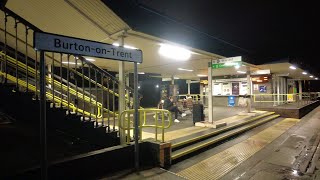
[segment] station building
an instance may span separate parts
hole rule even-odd
[[[173,141],[171,131],[189,128],[188,133],[176,136],[182,137],[202,131],[194,128],[195,122],[204,121],[204,124],[214,124],[214,129],[219,130],[220,125],[227,126],[231,123],[236,123],[236,120],[222,120],[236,115],[241,120],[255,116],[250,122],[260,119],[264,121],[251,126],[255,127],[280,116],[284,117],[301,118],[318,105],[318,93],[309,91],[310,81],[318,81],[317,76],[297,62],[289,59],[263,64],[257,64],[247,51],[151,11],[132,2],[116,1],[84,1],[70,0],[44,1],[40,0],[26,1],[9,1],[1,3],[0,22],[0,62],[1,96],[0,105],[4,112],[24,122],[37,124],[39,110],[37,105],[40,94],[40,54],[34,47],[34,32],[44,32],[109,44],[114,46],[113,53],[130,59],[131,54],[120,52],[118,48],[137,49],[143,51],[143,62],[138,65],[138,89],[133,88],[134,63],[94,57],[89,57],[59,52],[46,52],[44,57],[46,65],[45,84],[46,91],[48,128],[58,129],[65,134],[83,139],[96,149],[127,144],[130,149],[134,138],[133,97],[134,92],[138,92],[140,98],[139,119],[139,140],[143,141],[150,138],[159,143],[157,148],[161,166],[167,166],[173,161],[195,151],[188,150],[174,154],[173,148],[193,143],[187,140],[180,142]],[[173,114],[157,105],[168,96],[173,96],[177,104],[184,110],[183,103],[190,96],[193,104],[203,104],[205,119],[197,119],[192,115],[178,123],[173,122]],[[90,47],[83,46],[73,43],[56,41],[56,45],[60,47],[90,51]],[[133,153],[128,153],[125,157],[131,159],[126,168],[133,165]],[[125,159],[120,159],[118,164],[125,163]],[[89,152],[85,147],[81,153]],[[125,151],[133,152],[133,148]],[[57,173],[61,170],[57,167]],[[33,111],[38,113],[29,114]]]

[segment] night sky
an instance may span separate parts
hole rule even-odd
[[[316,3],[309,1],[281,1],[281,4],[277,1],[264,0],[254,1],[227,1],[223,0],[219,1],[207,0],[138,0],[137,2],[141,5],[156,11],[179,22],[197,29],[246,50],[255,56],[257,63],[261,63],[278,60],[284,58],[289,58],[298,60],[310,65],[313,69],[313,73],[319,72],[320,68],[315,39],[317,33],[316,26],[317,22]]]

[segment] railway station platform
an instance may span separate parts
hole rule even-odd
[[[186,160],[172,165],[169,169],[165,169],[155,168],[143,171],[138,174],[134,173],[123,172],[116,175],[108,176],[108,178],[135,179],[233,179],[248,179],[252,180],[279,179],[315,179],[319,178],[319,154],[320,138],[319,134],[320,124],[319,118],[320,114],[320,107],[318,107],[301,119],[287,118],[280,118],[253,129],[234,139],[230,139],[224,143],[212,149],[209,149]]]

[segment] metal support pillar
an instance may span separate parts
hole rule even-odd
[[[251,81],[250,72],[250,67],[247,67],[247,73],[246,71],[247,75],[247,94],[249,97],[247,103],[248,103],[247,106],[247,112],[250,113],[251,111],[251,103],[252,105],[251,100],[251,93],[252,95],[251,88],[252,90],[251,85],[252,85]]]
[[[204,103],[202,104],[204,105],[205,104],[203,96],[203,93],[204,85],[200,83],[200,102]]]
[[[135,167],[136,171],[139,171],[139,136],[139,120],[138,109],[139,105],[138,92],[138,77],[137,66],[137,62],[134,62],[134,125],[135,129],[134,133],[135,139]]]
[[[280,99],[279,97],[280,101],[279,104],[283,104],[283,78],[281,77],[279,77],[279,93]]]
[[[299,88],[299,92],[298,90],[299,94],[299,100],[302,100],[302,90],[303,92],[302,87],[302,82],[300,79],[298,82]]]
[[[281,104],[280,103],[280,78],[278,77],[276,77],[277,81],[276,87],[277,89],[277,105]]]
[[[213,87],[212,84],[212,59],[210,63],[209,61],[208,72],[208,113],[209,119],[207,120],[211,123],[213,123],[213,104],[212,87]]]
[[[46,84],[45,75],[46,71],[45,66],[45,59],[44,52],[42,51],[40,51],[40,135],[41,155],[41,179],[47,179],[47,143],[46,124]]]
[[[127,97],[129,101],[126,106],[126,109],[131,109],[132,108],[130,104],[130,98],[131,100],[130,96],[130,92],[129,88],[126,88],[125,92]],[[126,76],[125,80],[126,82],[126,86],[129,87],[130,78],[130,74],[129,72]]]
[[[125,63],[123,61],[119,61],[119,83],[118,87],[119,91],[118,106],[118,111],[120,115],[125,109]],[[122,145],[125,141],[125,131],[121,131],[123,132],[120,132],[121,136],[120,140]],[[120,46],[124,47],[124,35],[122,35],[120,39]]]
[[[188,90],[188,94],[192,94],[190,92],[190,81],[192,80],[187,80]]]

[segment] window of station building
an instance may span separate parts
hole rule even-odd
[[[223,95],[221,96],[235,95],[235,96],[239,95],[243,95],[247,94],[247,82],[236,82],[232,81],[234,82],[217,82],[213,83],[213,90],[212,95],[216,96]]]

